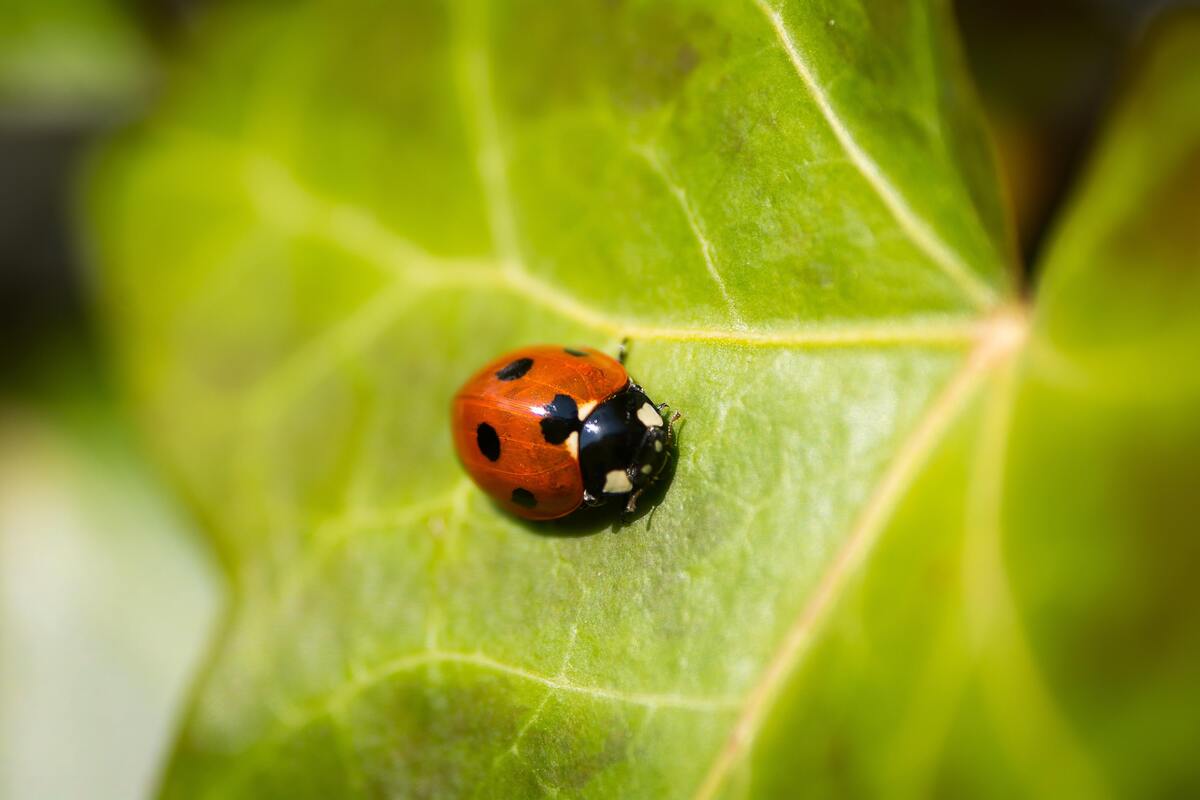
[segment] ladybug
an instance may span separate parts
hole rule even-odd
[[[595,349],[554,346],[534,346],[512,352],[488,364],[466,382],[454,397],[452,409],[453,438],[460,460],[477,485],[510,512],[530,520],[547,520],[566,516],[583,505],[596,506],[616,498],[625,503],[625,513],[632,513],[642,492],[660,476],[670,457],[674,422],[680,415],[664,416],[666,404],[656,405],[628,375],[621,362]]]

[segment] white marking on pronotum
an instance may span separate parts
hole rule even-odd
[[[581,421],[585,420],[590,413],[597,406],[597,401],[591,401],[578,405],[578,419]]]
[[[576,431],[572,431],[565,441],[566,448],[573,459],[578,460],[578,447],[579,433]]]
[[[651,404],[647,402],[638,410],[637,415],[638,419],[648,428],[662,426],[662,418]]]
[[[622,470],[611,470],[606,475],[606,480],[603,490],[604,493],[613,494],[626,493],[632,490],[633,486],[627,474]]]

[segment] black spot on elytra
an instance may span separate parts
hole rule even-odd
[[[500,441],[496,431],[489,423],[480,423],[477,428],[477,445],[481,453],[491,461],[496,462],[500,457],[501,452]]]
[[[564,394],[557,394],[552,402],[545,405],[545,415],[540,423],[543,436],[546,441],[551,444],[560,444],[566,440],[572,432],[579,430],[578,407],[573,398]]]
[[[534,362],[531,358],[522,358],[513,361],[495,373],[497,378],[503,381],[512,381],[518,379],[526,374],[532,366]]]
[[[532,508],[536,506],[537,502],[535,497],[532,492],[524,488],[517,488],[512,491],[511,499],[513,503],[526,508]]]
[[[577,357],[587,357],[588,353],[568,347],[563,350],[568,354]]]

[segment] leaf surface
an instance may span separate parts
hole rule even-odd
[[[27,125],[96,123],[132,106],[149,86],[154,56],[136,24],[132,10],[116,0],[6,0],[4,14],[0,21],[0,122],[19,131]]]
[[[242,5],[210,20],[158,115],[111,147],[95,171],[91,206],[107,307],[121,366],[164,459],[207,520],[241,598],[165,781],[167,796],[672,796],[775,793],[800,779],[878,788],[896,772],[915,791],[943,774],[974,781],[976,761],[1003,772],[990,709],[973,688],[987,666],[1016,683],[994,691],[1037,691],[1071,766],[1063,781],[1099,781],[1041,664],[1043,642],[1016,624],[1045,586],[1002,570],[1001,546],[1045,543],[993,521],[1022,487],[1004,479],[1035,426],[1067,401],[1035,396],[1025,314],[1010,307],[1008,240],[989,155],[941,3],[593,3],[555,10],[534,2],[451,4],[311,3],[289,14]],[[655,511],[620,529],[522,525],[491,506],[457,467],[446,426],[450,395],[478,365],[508,348],[542,341],[610,347],[631,338],[630,371],[654,397],[686,412],[675,477]],[[1016,720],[1014,759],[1038,753],[1029,716]],[[1051,341],[1052,310],[1076,303],[1066,288],[1035,326],[1034,342]],[[910,712],[935,692],[946,737]],[[880,746],[900,736],[912,759]],[[941,695],[942,674],[965,688]]]
[[[1196,537],[1200,387],[1192,367],[1200,340],[1200,197],[1195,190],[1200,167],[1200,75],[1189,67],[1200,44],[1200,17],[1171,18],[1151,35],[1048,252],[1025,348],[987,374],[983,388],[928,456],[927,465],[895,508],[873,551],[813,640],[805,642],[787,684],[775,695],[746,780],[756,796],[777,796],[803,775],[815,793],[972,796],[1134,797],[1194,792],[1199,779],[1191,753],[1198,731],[1194,703],[1200,639],[1193,624],[1198,598],[1190,577],[1200,560]]]

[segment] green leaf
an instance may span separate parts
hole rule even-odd
[[[1047,301],[1028,324],[1005,275],[1012,258],[990,157],[943,3],[537,3],[377,4],[366,0],[277,11],[243,5],[210,19],[159,114],[110,148],[93,175],[90,207],[105,306],[123,375],[164,460],[207,521],[240,597],[166,779],[167,796],[698,796],[813,793],[1052,793],[1182,785],[1178,750],[1145,753],[1121,735],[1140,712],[1170,718],[1173,745],[1194,734],[1185,709],[1144,683],[1139,667],[1184,668],[1190,640],[1178,626],[1162,631],[1159,650],[1092,674],[1106,646],[1136,649],[1139,625],[1168,605],[1172,620],[1191,610],[1157,571],[1185,565],[1140,526],[1182,520],[1188,440],[1172,361],[1196,341],[1183,317],[1154,365],[1148,337],[1103,341],[1099,304],[1121,296],[1122,258],[1097,239],[1126,217],[1087,196],[1130,189],[1101,163],[1047,270]],[[520,524],[488,503],[456,465],[446,424],[449,396],[480,363],[511,347],[542,341],[610,346],[631,337],[630,371],[653,396],[685,411],[676,475],[655,511],[618,530]],[[1190,276],[1164,245],[1160,280],[1121,321],[1133,333],[1158,318]],[[1180,464],[1178,485],[1128,470],[1133,444],[1147,464]],[[1108,370],[1115,362],[1159,382],[1131,388]],[[1145,439],[1145,404],[1164,438]],[[1121,705],[1100,698],[1116,685],[1130,691]],[[1120,124],[1108,149],[1127,148]]]
[[[776,795],[800,775],[814,781],[814,792],[952,796],[1143,797],[1193,793],[1200,784],[1193,753],[1200,727],[1196,712],[1200,634],[1193,622],[1200,606],[1192,575],[1200,557],[1195,525],[1200,468],[1200,384],[1193,369],[1200,344],[1200,193],[1200,75],[1192,66],[1200,41],[1200,16],[1179,17],[1153,36],[1054,240],[1042,274],[1028,346],[1015,360],[997,366],[940,443],[929,450],[926,468],[898,502],[869,559],[852,579],[773,703],[753,756],[753,794]]]
[[[0,20],[0,120],[7,122],[54,122],[88,120],[126,107],[148,88],[154,58],[128,7],[117,0],[6,0],[4,13]]]

